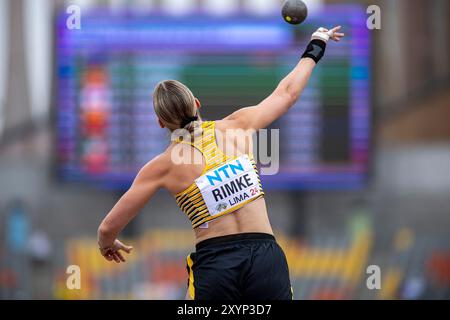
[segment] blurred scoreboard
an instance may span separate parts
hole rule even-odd
[[[71,30],[66,27],[66,13],[58,14],[56,21],[56,143],[57,170],[63,181],[87,182],[102,188],[121,189],[128,187],[139,168],[168,146],[169,134],[159,128],[152,106],[152,90],[160,80],[176,79],[186,84],[203,103],[202,115],[208,119],[218,119],[241,107],[257,104],[274,90],[280,80],[296,65],[313,31],[320,26],[342,25],[347,37],[342,43],[329,45],[324,59],[319,63],[307,88],[292,110],[271,127],[280,129],[280,168],[278,174],[262,176],[265,187],[280,189],[334,189],[363,187],[368,180],[371,122],[370,79],[371,41],[366,25],[366,16],[363,6],[327,6],[307,19],[306,23],[295,27],[284,22],[280,16],[266,17],[237,16],[215,17],[202,15],[182,18],[99,11],[83,12],[81,30]]]

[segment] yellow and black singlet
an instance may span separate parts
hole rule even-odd
[[[201,176],[194,181],[187,189],[175,195],[177,204],[190,220],[194,229],[209,221],[233,212],[250,202],[262,197],[264,194],[255,161],[251,154],[245,154],[240,156],[230,157],[223,153],[217,146],[215,132],[215,122],[211,121],[204,121],[201,126],[201,136],[191,141],[184,141],[180,138],[175,142],[188,144],[197,149],[203,155],[206,164]]]

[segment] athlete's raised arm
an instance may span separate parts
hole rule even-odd
[[[240,127],[244,129],[253,129],[257,130],[266,127],[284,114],[296,103],[309,80],[315,66],[323,56],[327,42],[331,39],[338,42],[345,35],[338,31],[342,28],[339,26],[329,30],[320,27],[312,36],[311,41],[297,66],[281,81],[273,93],[257,105],[240,109],[223,120],[234,120],[238,122]]]
[[[157,157],[145,165],[138,173],[132,185],[129,189],[120,199],[103,220],[98,229],[98,242],[101,253],[108,261],[125,262],[125,259],[120,251],[124,251],[130,253],[133,247],[125,245],[116,239],[118,235],[127,224],[136,216],[146,203],[162,186],[162,182],[164,178],[167,162],[162,160]]]

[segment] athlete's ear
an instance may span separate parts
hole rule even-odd
[[[201,103],[199,99],[197,98],[195,98],[195,101],[197,109],[200,109],[201,107]]]
[[[158,118],[158,123],[161,128],[165,128],[165,127],[161,120]]]

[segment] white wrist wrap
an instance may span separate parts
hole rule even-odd
[[[318,39],[323,41],[326,42],[333,36],[333,32],[332,30],[326,31],[326,29],[322,27],[315,32],[313,34],[311,39]]]

